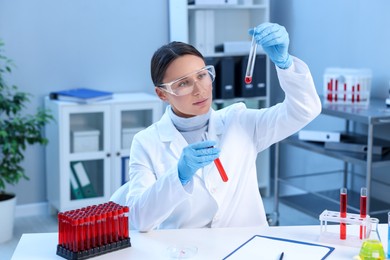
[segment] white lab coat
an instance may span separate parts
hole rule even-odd
[[[192,181],[184,186],[179,182],[177,164],[182,151],[188,144],[173,124],[167,112],[162,116],[161,120],[140,132],[134,137],[130,153],[129,182],[129,188],[126,200],[130,210],[130,223],[132,228],[142,231],[146,231],[159,228],[237,227],[267,225],[266,216],[263,204],[258,188],[256,168],[256,157],[260,151],[300,130],[320,113],[321,105],[309,70],[305,63],[294,57],[292,66],[285,70],[277,69],[280,84],[285,93],[285,101],[270,108],[260,109],[249,109],[242,103],[238,103],[217,111],[212,111],[209,122],[208,133],[208,139],[217,141],[217,145],[221,150],[220,159],[229,178],[228,182],[223,182],[214,164],[209,165],[197,171]]]

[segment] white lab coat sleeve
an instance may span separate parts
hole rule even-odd
[[[149,231],[158,227],[172,212],[177,206],[191,195],[193,182],[191,180],[184,188],[178,177],[177,166],[174,166],[156,179],[156,173],[153,168],[154,163],[150,155],[155,153],[149,150],[154,148],[150,141],[146,140],[148,134],[143,134],[134,136],[130,153],[129,180],[129,191],[126,200],[131,212],[129,214],[131,227],[137,230],[144,231]]]
[[[285,70],[277,68],[277,73],[281,87],[285,94],[285,98],[283,102],[268,108],[257,110],[247,110],[246,115],[241,118],[243,124],[247,126],[253,126],[252,122],[256,122],[253,129],[248,128],[254,135],[258,152],[262,151],[271,145],[297,132],[319,115],[321,111],[321,103],[318,95],[309,69],[305,63],[294,56],[292,66]]]

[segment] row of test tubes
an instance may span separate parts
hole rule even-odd
[[[359,70],[349,69],[338,69],[335,68],[331,69],[327,69],[324,75],[324,101],[327,103],[343,104],[366,105],[369,103],[370,96],[371,80],[371,74],[370,70],[364,69]]]
[[[58,245],[67,250],[74,252],[78,252],[88,250],[121,241],[129,238],[128,223],[128,218],[129,208],[110,201],[110,202],[102,204],[89,206],[87,207],[58,213]]]

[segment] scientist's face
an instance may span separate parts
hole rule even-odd
[[[181,117],[191,117],[204,114],[208,112],[212,103],[212,82],[206,86],[199,83],[202,76],[198,71],[202,70],[205,66],[203,59],[197,56],[191,55],[184,55],[174,60],[169,66],[166,71],[163,82],[166,83],[174,82],[178,79],[185,78],[186,80],[195,82],[191,93],[178,96],[171,93],[157,86],[155,90],[160,99],[169,103],[172,107],[175,114]],[[184,77],[188,75],[188,77]]]

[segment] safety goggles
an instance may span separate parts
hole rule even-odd
[[[206,88],[211,86],[215,78],[215,69],[213,65],[208,65],[197,71],[191,73],[187,75],[175,80],[168,83],[164,83],[157,86],[166,92],[176,96],[182,96],[187,95],[193,92],[194,87],[196,82],[200,86]]]

